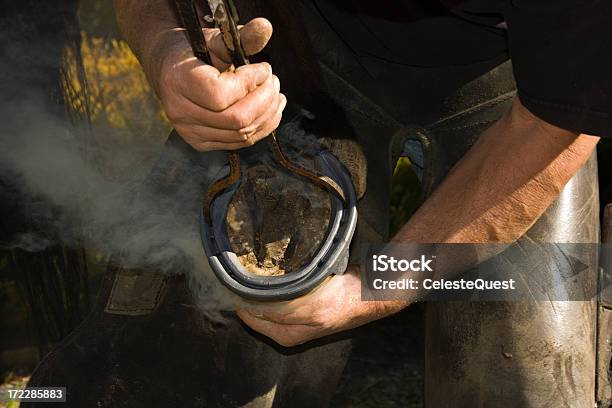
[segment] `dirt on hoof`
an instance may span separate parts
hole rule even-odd
[[[269,276],[285,275],[299,268],[313,257],[325,237],[331,211],[331,200],[329,194],[320,188],[300,178],[284,173],[266,164],[260,164],[248,169],[244,176],[244,180],[230,203],[227,218],[228,232],[232,248],[247,271],[258,275]]]

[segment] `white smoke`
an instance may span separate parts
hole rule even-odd
[[[73,126],[61,115],[56,114],[51,106],[44,103],[45,96],[33,93],[21,93],[20,99],[0,105],[0,117],[8,118],[0,124],[0,164],[5,176],[19,192],[20,204],[29,218],[36,227],[33,232],[19,235],[3,245],[35,252],[56,244],[78,247],[93,248],[108,255],[127,268],[153,268],[167,275],[186,273],[196,302],[205,309],[217,308],[226,309],[231,307],[232,301],[227,291],[214,279],[200,242],[198,219],[200,200],[198,193],[203,173],[186,168],[183,175],[169,182],[172,192],[147,175],[151,166],[140,166],[140,173],[111,177],[90,158],[100,155],[120,157],[125,161],[130,157],[155,156],[154,152],[162,147],[152,141],[161,137],[145,138],[126,147],[98,146],[84,141],[87,130]],[[181,155],[169,148],[163,148],[174,160],[182,160]]]

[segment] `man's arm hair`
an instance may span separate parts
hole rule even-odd
[[[156,88],[160,69],[163,58],[173,48],[180,45],[184,46],[187,40],[180,26],[171,0],[113,0],[117,23],[122,34],[139,60],[152,85]]]
[[[396,242],[454,243],[512,243],[522,236],[538,219],[557,197],[569,180],[586,163],[600,138],[564,130],[549,124],[534,116],[516,99],[511,110],[500,120],[482,134],[477,142],[451,171],[443,182],[395,238]]]
[[[442,278],[449,279],[496,255],[527,232],[559,195],[563,188],[591,156],[600,137],[574,133],[554,126],[532,115],[517,98],[510,111],[481,135],[473,147],[451,170],[439,187],[392,240],[394,244],[411,243],[485,243],[508,244],[482,246],[476,251],[467,251],[463,245],[458,252],[451,246],[439,246],[435,275],[436,279]],[[427,292],[422,287],[417,291],[411,292],[411,298],[400,301],[372,302],[380,318],[398,311],[422,297]],[[388,249],[391,254],[404,247],[391,245]],[[416,273],[414,278],[421,279]]]

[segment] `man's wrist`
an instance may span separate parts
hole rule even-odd
[[[186,37],[183,29],[177,28],[169,28],[155,34],[149,43],[138,52],[137,56],[149,81],[155,91],[159,96],[160,84],[162,83],[164,74],[171,70],[173,65],[180,61],[193,57],[193,53]]]
[[[391,301],[393,300],[364,301],[359,298],[358,307],[360,310],[353,315],[358,316],[359,321],[355,325],[355,327],[377,320],[387,317],[399,312],[410,305],[410,302],[403,300]],[[359,291],[359,296],[361,296],[361,288]]]
[[[123,36],[138,59],[153,88],[158,91],[163,65],[175,49],[190,49],[188,41],[181,27],[171,2],[164,0],[156,0],[148,2],[137,2],[129,0],[113,0],[114,7],[118,26]]]
[[[409,305],[409,302],[403,301],[374,301],[362,300],[361,293],[361,286],[360,269],[358,265],[350,265],[346,273],[355,279],[345,280],[346,289],[351,294],[348,298],[349,309],[347,315],[350,317],[346,327],[342,327],[342,330],[358,327],[373,321],[389,316],[398,312]]]

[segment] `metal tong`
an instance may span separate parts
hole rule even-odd
[[[232,0],[208,0],[207,2],[213,16],[204,16],[204,21],[214,22],[215,27],[220,29],[224,43],[231,54],[233,69],[250,63],[241,43],[238,27],[239,16]],[[272,132],[266,139],[273,157],[282,167],[291,173],[306,179],[340,198],[344,202],[346,202],[345,194],[342,188],[331,178],[303,167],[291,161],[284,155],[276,137],[276,133]],[[196,5],[194,0],[175,0],[180,17],[187,32],[195,56],[206,63],[212,65],[208,48],[202,30],[202,26]],[[210,223],[210,205],[217,195],[240,180],[241,173],[240,156],[237,151],[229,151],[229,158],[230,173],[225,177],[213,183],[205,194],[203,202],[203,209],[206,222]]]

